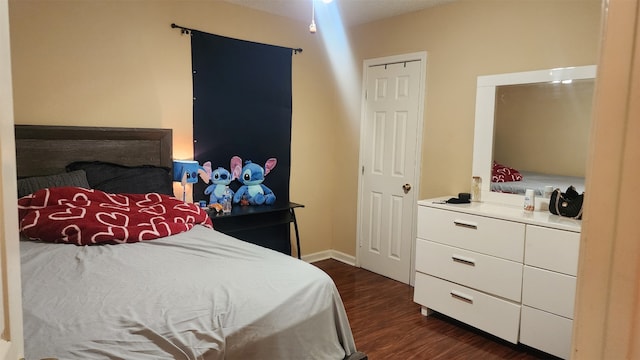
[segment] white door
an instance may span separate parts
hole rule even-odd
[[[418,189],[423,116],[424,84],[426,65],[426,53],[418,53],[365,61],[364,78],[365,96],[363,108],[360,155],[360,173],[358,211],[358,262],[361,267],[407,284],[412,281],[413,255]]]
[[[0,155],[2,165],[0,169],[0,359],[9,359],[14,360],[23,357],[23,343],[19,246],[16,173],[13,106],[9,30],[8,5],[7,1],[0,1]]]

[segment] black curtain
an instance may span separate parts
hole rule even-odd
[[[274,192],[277,204],[289,202],[290,147],[291,137],[291,77],[292,49],[240,40],[192,30],[191,37],[193,81],[193,123],[194,159],[201,164],[211,160],[213,170],[221,166],[230,171],[230,159],[235,155],[263,166],[268,158],[277,158],[277,165],[265,178],[263,183]],[[201,181],[194,185],[194,201],[209,199],[203,192],[207,185]],[[241,185],[237,180],[230,185],[234,191]]]

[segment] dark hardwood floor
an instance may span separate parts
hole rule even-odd
[[[413,302],[413,287],[360,268],[354,267],[335,260],[324,260],[313,263],[332,277],[339,291],[345,306],[358,350],[367,354],[370,360],[407,359],[519,359],[523,360],[546,359],[555,359],[554,357],[522,345],[515,345],[475,329],[438,313],[427,317],[421,315],[419,305]]]

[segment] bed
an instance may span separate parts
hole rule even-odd
[[[554,189],[558,188],[565,192],[572,185],[578,193],[584,192],[585,177],[556,175],[520,170],[493,161],[492,167],[490,191],[515,194],[525,194],[527,189],[533,189],[536,196],[542,196],[545,190],[545,187],[550,186]]]
[[[128,243],[103,242],[93,245],[77,245],[27,239],[25,230],[21,236],[21,265],[26,359],[58,358],[65,359],[366,359],[366,355],[357,351],[341,298],[330,276],[314,266],[289,256],[236,239],[216,231],[202,219],[185,230],[156,238]],[[67,164],[74,162],[112,162],[136,168],[141,165],[171,168],[171,130],[163,129],[60,127],[16,125],[16,150],[18,177],[27,180],[66,173]],[[39,189],[20,199],[37,199],[39,195],[57,194],[59,189],[84,194],[103,194],[101,190],[62,183]],[[174,201],[165,196],[163,201]]]
[[[543,194],[545,186],[552,186],[553,189],[560,188],[563,192],[570,186],[574,186],[579,193],[584,192],[584,178],[582,177],[554,175],[524,171],[520,171],[522,179],[518,181],[492,182],[490,191],[517,194],[524,194],[527,189],[533,189],[536,196],[540,196]]]

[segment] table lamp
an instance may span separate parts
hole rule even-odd
[[[186,184],[189,183],[193,184],[198,182],[198,173],[200,166],[197,161],[189,160],[173,160],[173,181],[181,183],[183,191],[182,197],[184,202],[186,202]]]

